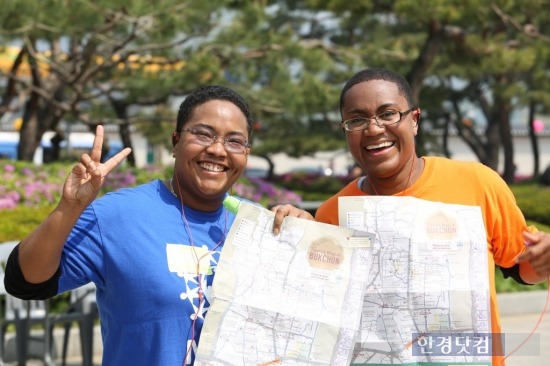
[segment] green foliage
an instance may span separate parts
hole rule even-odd
[[[52,0],[36,2],[25,0],[9,0],[0,15],[1,32],[0,43],[20,45],[27,47],[19,50],[24,57],[21,65],[3,58],[3,68],[0,74],[0,93],[5,96],[3,103],[14,107],[12,115],[22,115],[20,159],[31,161],[37,143],[45,131],[55,130],[61,122],[68,124],[79,120],[90,125],[142,121],[146,119],[159,120],[151,113],[156,109],[140,108],[146,106],[169,106],[171,97],[181,95],[202,84],[213,80],[213,75],[221,75],[219,62],[213,57],[209,64],[203,62],[204,52],[193,52],[199,43],[193,39],[208,37],[224,14],[224,0],[201,1],[197,0],[120,1]],[[15,65],[17,77],[29,72],[29,64],[39,66],[33,75],[35,82],[32,89],[29,83],[16,81],[7,70]],[[3,90],[10,79],[21,86],[10,91]],[[147,133],[155,135],[154,130],[144,129]],[[22,103],[11,103],[19,97]],[[174,120],[174,111],[167,120]],[[35,103],[26,103],[28,97]],[[0,110],[0,117],[6,112]],[[198,68],[202,72],[192,72]],[[59,103],[49,103],[55,99]]]
[[[0,242],[20,240],[26,236],[44,220],[54,208],[56,204],[52,204],[39,207],[34,207],[20,206],[15,209],[7,210],[0,210],[2,218],[0,221]]]
[[[361,0],[239,1],[161,0],[154,2],[144,0],[122,1],[51,0],[47,1],[11,0],[6,2],[0,17],[2,40],[21,43],[25,39],[38,39],[45,51],[54,51],[56,44],[71,45],[68,57],[57,57],[54,71],[49,76],[56,79],[46,85],[72,85],[58,90],[41,90],[36,96],[51,95],[40,103],[19,103],[19,105],[80,106],[67,119],[110,122],[114,119],[140,124],[138,128],[149,140],[166,144],[166,132],[175,118],[173,99],[181,98],[193,88],[206,83],[219,83],[233,87],[247,96],[259,122],[253,152],[264,155],[284,152],[294,157],[343,147],[345,143],[338,128],[338,99],[340,88],[347,78],[359,69],[372,66],[384,66],[417,80],[444,80],[447,90],[456,79],[474,87],[485,96],[501,96],[507,105],[497,102],[490,105],[478,95],[457,90],[456,105],[473,105],[477,109],[521,108],[533,101],[550,106],[547,69],[549,53],[545,36],[548,22],[547,1],[488,1],[408,0],[386,1]],[[432,98],[435,93],[422,91],[419,96],[426,122],[440,127],[443,114],[449,122],[456,113],[449,106],[449,93],[440,93],[437,99]],[[28,111],[21,109],[15,114],[50,116],[66,112],[48,110]],[[39,132],[54,128],[56,122],[41,118]],[[32,91],[20,83],[20,97],[23,101]],[[531,25],[536,32],[529,35],[520,27]],[[438,145],[440,141],[418,140],[423,144]],[[122,61],[107,65],[114,55]],[[428,83],[424,81],[415,87],[425,89]],[[47,103],[59,97],[64,98],[57,103]],[[494,151],[483,145],[480,150]]]
[[[302,197],[304,201],[323,201],[339,191],[346,184],[351,181],[351,177],[330,176],[326,176],[315,173],[296,172],[298,173],[289,173],[273,177],[272,181],[278,185],[295,192],[299,193]]]
[[[0,160],[0,212],[2,219],[0,223],[0,242],[15,240],[20,240],[29,234],[34,228],[40,224],[55,207],[60,198],[64,182],[74,163],[57,163],[39,166],[26,162],[17,162],[6,160]],[[234,194],[269,207],[282,202],[297,205],[302,201],[302,197],[298,194],[265,181],[242,177],[234,185],[232,190]],[[122,165],[107,175],[98,196],[123,188],[144,184],[156,179],[165,179],[173,175],[173,166],[148,166],[144,168],[138,168]]]
[[[536,183],[530,182],[531,183],[519,184],[511,186],[518,205],[521,209],[527,219],[541,223],[550,226],[550,205],[545,203],[550,203],[550,186],[544,186]]]
[[[206,47],[222,57],[226,79],[239,86],[251,103],[259,128],[255,130],[254,153],[259,155],[283,152],[296,157],[322,150],[329,150],[342,147],[345,142],[333,126],[337,116],[333,115],[338,103],[338,87],[334,85],[343,79],[344,70],[337,65],[345,57],[317,36],[324,37],[325,26],[317,13],[303,9],[304,3],[281,2],[268,9],[256,2],[245,3],[235,13],[223,32]]]

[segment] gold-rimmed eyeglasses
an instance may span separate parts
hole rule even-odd
[[[251,145],[247,140],[240,136],[231,136],[220,139],[217,135],[206,129],[202,129],[184,128],[181,132],[187,132],[191,133],[194,137],[194,141],[201,146],[208,147],[212,145],[217,142],[221,142],[226,151],[230,153],[241,154],[245,153]]]
[[[385,128],[390,126],[395,125],[402,121],[403,117],[417,108],[414,107],[410,109],[402,112],[400,111],[389,109],[377,115],[370,117],[355,117],[341,122],[343,128],[347,131],[359,131],[367,129],[373,121],[375,125],[380,128]]]

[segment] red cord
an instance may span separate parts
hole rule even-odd
[[[544,316],[546,312],[550,297],[550,277],[548,277],[547,282],[549,284],[547,294],[546,301],[538,320],[530,334],[514,349],[507,355],[502,359],[505,360],[513,354],[518,350],[525,345],[525,344],[533,335],[540,325]]]

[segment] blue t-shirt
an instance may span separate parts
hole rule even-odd
[[[211,213],[199,212],[186,207],[183,216],[180,202],[165,186],[160,179],[147,184],[110,193],[92,203],[84,212],[71,233],[63,251],[61,266],[62,273],[59,282],[59,293],[72,289],[92,281],[97,286],[97,297],[103,342],[103,365],[178,365],[191,364],[206,311],[210,305],[208,290],[212,284],[214,274],[223,242],[236,216],[222,207]],[[182,362],[191,347],[186,363]]]

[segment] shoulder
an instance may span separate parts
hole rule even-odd
[[[110,192],[105,195],[106,197],[111,196],[126,196],[145,195],[158,194],[161,188],[162,182],[161,180],[154,180],[143,184],[131,187],[126,187]]]
[[[438,156],[427,156],[423,158],[427,164],[432,164],[438,167],[460,168],[463,169],[491,169],[486,166],[476,161],[456,160],[444,157]]]
[[[163,192],[162,181],[158,180],[155,180],[150,182],[140,185],[134,187],[122,188],[115,191],[109,192],[92,203],[92,206],[96,209],[104,209],[111,210],[120,207],[130,211],[134,207],[151,205],[151,201],[156,203],[162,201],[159,196],[167,192]]]
[[[476,177],[484,179],[497,180],[502,180],[498,173],[482,163],[475,161],[467,161],[455,160],[443,157],[435,157],[424,157],[427,166],[435,170],[439,174],[445,173],[448,176],[456,176],[464,178],[472,178]]]
[[[437,192],[436,196],[441,200],[441,196],[456,203],[468,204],[485,205],[491,202],[516,202],[508,185],[497,172],[483,164],[473,161],[460,161],[437,157],[430,158],[425,158],[426,165],[424,181],[426,189]],[[429,196],[433,193],[427,193]]]

